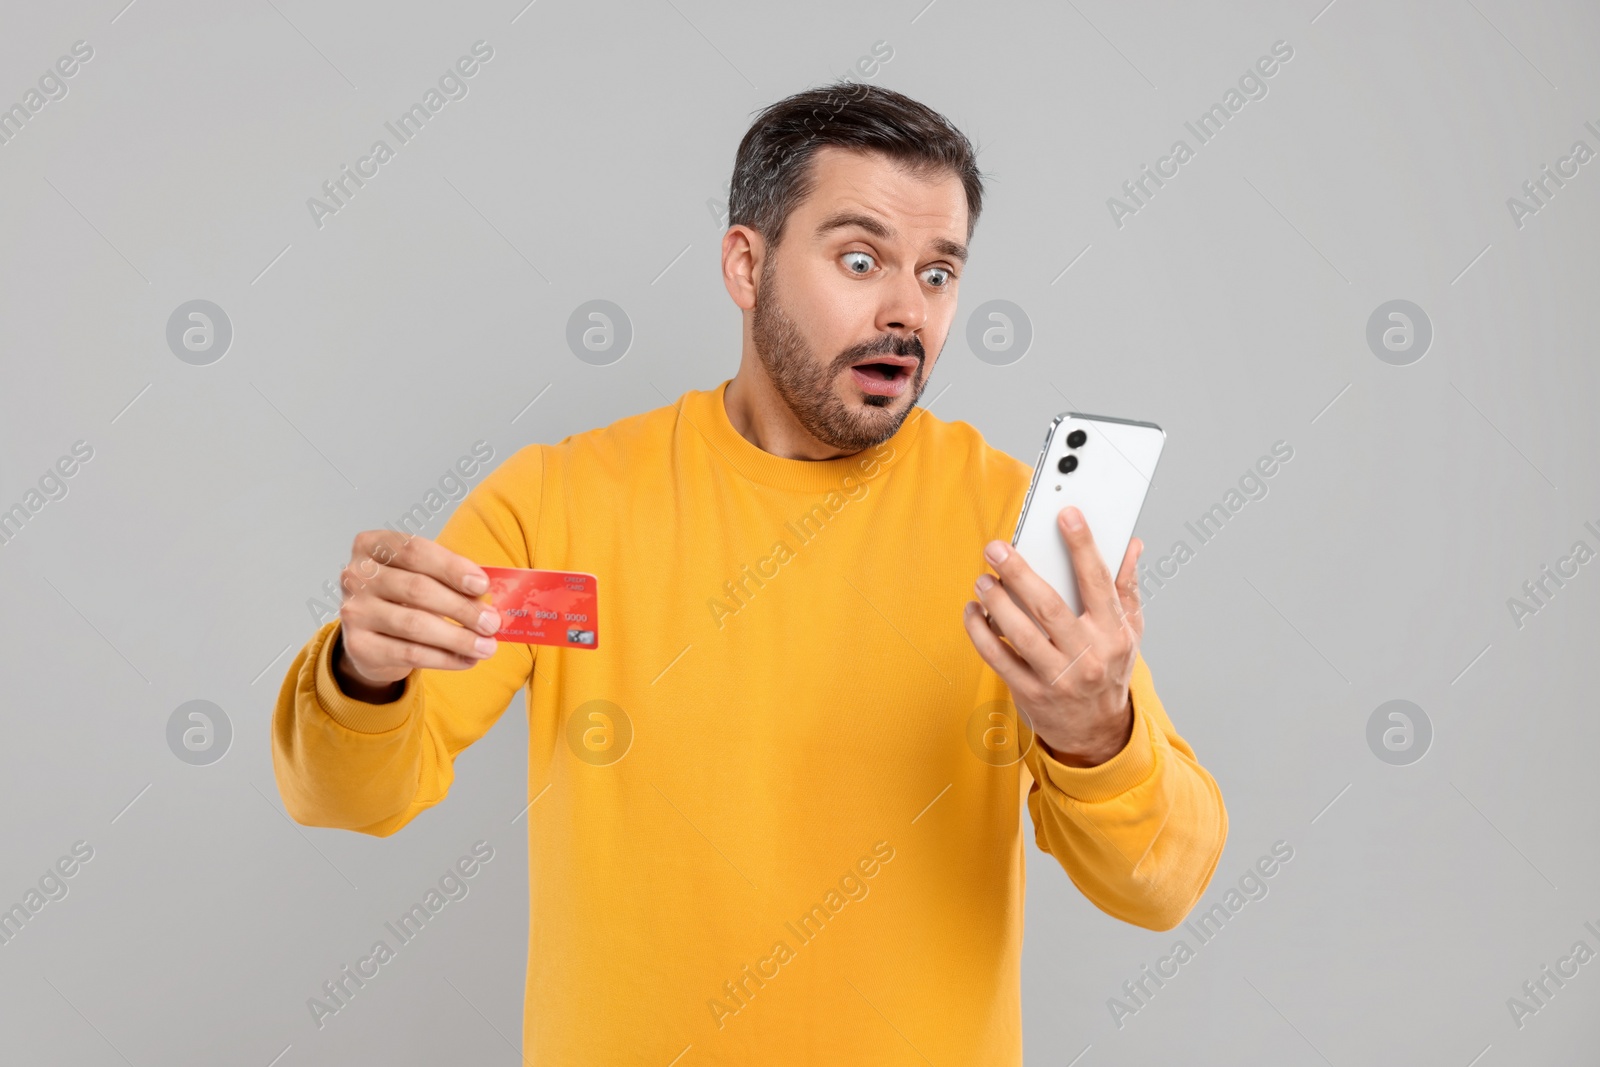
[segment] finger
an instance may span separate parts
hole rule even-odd
[[[447,586],[469,596],[479,596],[488,589],[487,575],[476,563],[426,538],[402,535],[390,530],[376,530],[358,535],[357,548],[361,548],[365,538],[369,554],[380,563],[427,575]]]
[[[392,563],[400,551],[415,535],[404,534],[388,529],[362,531],[356,536],[352,552],[352,564],[359,560],[371,559],[377,564],[387,564]],[[370,579],[371,575],[365,567],[362,572],[363,576]]]
[[[486,636],[492,636],[499,630],[501,620],[497,610],[480,600],[455,591],[429,575],[392,566],[379,567],[378,573],[363,587],[363,591],[387,602],[415,608],[453,620]]]
[[[1143,623],[1141,597],[1138,582],[1137,562],[1142,553],[1143,545],[1141,539],[1133,538],[1130,543],[1116,581],[1123,619],[1132,629],[1136,637],[1142,637]]]
[[[997,638],[1003,638],[1004,636],[998,625],[995,621],[982,606],[981,602],[972,602],[977,604],[977,608],[978,614],[982,616],[983,621],[985,625]]]
[[[347,659],[353,656],[368,669],[385,672],[391,669],[408,670],[414,668],[456,670],[467,669],[481,662],[481,658],[460,656],[442,649],[413,643],[370,631],[351,630],[344,635]]]
[[[1015,609],[1018,603],[1039,623],[1033,629],[1043,628],[1045,634],[1060,650],[1083,643],[1078,637],[1079,619],[1059,592],[1037,574],[1021,555],[1011,546],[997,539],[986,546],[985,555],[998,574],[1003,585],[1016,600],[1008,605]],[[999,620],[1009,640],[1017,632],[1011,627],[1009,614],[1003,613]],[[989,598],[980,595],[980,599],[992,614],[994,607]]]
[[[973,644],[980,656],[1014,692],[1032,681],[1032,668],[994,631],[992,619],[987,618],[980,604],[969,601],[964,609],[963,623]]]
[[[341,610],[341,615],[349,613],[353,630],[364,630],[476,660],[493,654],[499,645],[493,638],[453,624],[437,614],[375,597],[362,597],[347,603]]]
[[[1021,657],[1040,677],[1049,678],[1059,671],[1065,660],[1062,651],[1013,598],[1008,586],[988,575],[982,575],[975,584],[975,593],[981,605],[988,613],[991,622]],[[992,584],[984,588],[985,578]],[[1069,611],[1063,603],[1061,610]]]
[[[1111,574],[1079,509],[1068,506],[1058,516],[1058,525],[1066,541],[1079,588],[1081,601],[1086,612],[1098,614],[1105,618],[1116,618],[1121,610]]]

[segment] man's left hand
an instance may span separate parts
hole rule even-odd
[[[1105,762],[1123,749],[1132,733],[1133,717],[1129,683],[1143,631],[1136,565],[1143,546],[1137,537],[1131,540],[1114,582],[1078,509],[1069,506],[1058,515],[1058,526],[1066,540],[1084,611],[1076,615],[1060,594],[1034,572],[1013,546],[997,540],[986,545],[985,556],[1000,577],[983,574],[977,581],[978,602],[967,602],[963,622],[976,650],[1007,685],[1016,704],[1052,758],[1068,766],[1089,767]]]

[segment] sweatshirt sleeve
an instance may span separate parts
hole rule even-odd
[[[1227,815],[1219,787],[1169,720],[1156,694],[1151,674],[1140,653],[1129,682],[1135,723],[1125,749],[1104,763],[1090,768],[1069,767],[1053,759],[1035,743],[1024,758],[1034,779],[1026,798],[1038,848],[1054,856],[1084,895],[1108,915],[1151,930],[1170,930],[1184,919],[1209,884],[1227,837]]]
[[[414,669],[405,680],[402,695],[393,703],[371,704],[343,694],[331,672],[330,654],[342,623],[337,618],[321,627],[294,659],[281,686],[272,718],[272,757],[278,789],[290,816],[303,825],[349,829],[380,837],[389,836],[446,796],[452,781],[455,755],[488,731],[532,674],[533,646],[502,642],[495,654],[465,670]],[[537,444],[518,451],[471,489],[434,540],[480,565],[530,568],[542,498],[544,452]]]

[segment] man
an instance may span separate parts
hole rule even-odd
[[[1227,834],[1221,793],[1165,715],[1142,657],[1135,540],[1114,579],[1071,508],[1060,519],[1086,605],[1077,617],[1008,545],[1032,472],[962,422],[944,422],[916,406],[948,336],[982,190],[970,142],[934,111],[881,87],[839,86],[795,95],[762,111],[738,147],[722,261],[724,285],[745,316],[740,368],[731,380],[605,427],[517,451],[473,490],[433,541],[384,530],[357,535],[339,619],[322,626],[288,670],[273,720],[273,753],[280,793],[296,821],[387,837],[447,795],[456,755],[492,727],[519,687],[528,687],[531,917],[523,1041],[527,1061],[542,1064],[1019,1064],[1024,792],[1036,840],[1105,913],[1153,930],[1175,927],[1206,888]],[[599,582],[597,649],[494,643],[500,619],[482,600],[485,565],[591,572]]]

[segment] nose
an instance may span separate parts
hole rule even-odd
[[[882,332],[893,333],[907,341],[926,324],[928,315],[927,299],[915,274],[902,272],[883,287],[877,325]]]

